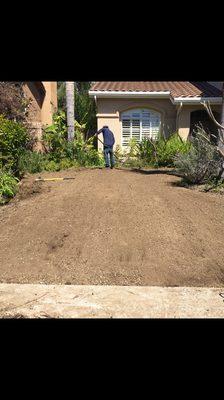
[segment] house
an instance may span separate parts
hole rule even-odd
[[[23,83],[23,89],[25,97],[29,100],[28,112],[28,116],[27,118],[30,129],[37,141],[36,149],[41,149],[41,140],[43,129],[46,126],[52,124],[52,118],[54,113],[57,109],[57,82],[37,81],[29,81]]]
[[[161,81],[129,82],[114,82],[96,82],[90,87],[89,95],[94,98],[97,106],[97,114],[98,128],[108,125],[114,133],[116,144],[121,146],[123,149],[127,147],[131,138],[135,138],[138,143],[144,138],[156,138],[161,131],[167,138],[171,134],[177,131],[183,139],[187,139],[190,133],[193,132],[195,125],[201,122],[206,130],[215,129],[214,124],[210,120],[201,102],[205,100],[209,100],[216,117],[220,118],[222,95],[220,83],[215,82]],[[102,144],[99,143],[99,148],[102,149]]]

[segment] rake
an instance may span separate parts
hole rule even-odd
[[[40,177],[37,179],[35,179],[36,182],[41,181],[41,182],[50,181],[60,181],[69,180],[73,180],[76,179],[71,177],[59,178],[45,178],[45,179]]]
[[[95,135],[93,137],[95,136],[100,143],[104,145],[103,140],[102,142],[100,138],[99,140],[99,137]],[[118,157],[117,157],[115,153],[113,153],[113,154],[117,161],[120,161]],[[92,137],[88,139],[87,142],[91,139],[92,139]]]

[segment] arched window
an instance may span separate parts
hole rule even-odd
[[[147,109],[133,109],[122,113],[121,115],[122,123],[122,146],[128,146],[130,139],[135,139],[139,143],[145,138],[156,139],[159,134],[161,126],[161,117],[160,113]]]

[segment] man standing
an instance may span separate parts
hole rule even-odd
[[[114,156],[113,147],[115,143],[115,140],[113,132],[110,130],[108,126],[105,126],[97,132],[96,135],[97,136],[101,133],[103,134],[104,142],[104,156],[105,160],[106,168],[110,168],[113,169],[115,164]]]

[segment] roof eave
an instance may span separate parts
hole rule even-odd
[[[209,101],[212,104],[217,104],[217,105],[222,103],[222,97],[198,97],[200,96],[194,97],[172,97],[171,92],[169,91],[156,91],[152,92],[140,91],[99,91],[89,90],[89,97],[100,98],[169,98],[174,105],[182,103],[184,104],[195,105],[199,104],[205,101]]]
[[[91,91],[90,89],[89,93],[90,97],[105,98],[125,98],[123,97],[130,98],[169,98],[170,96],[170,91],[156,91],[152,92],[140,91]]]
[[[183,104],[196,105],[204,102],[208,102],[208,101],[212,104],[217,104],[217,105],[222,103],[222,98],[220,97],[176,97],[172,98],[171,96],[171,100],[173,104],[178,104],[182,103]]]

